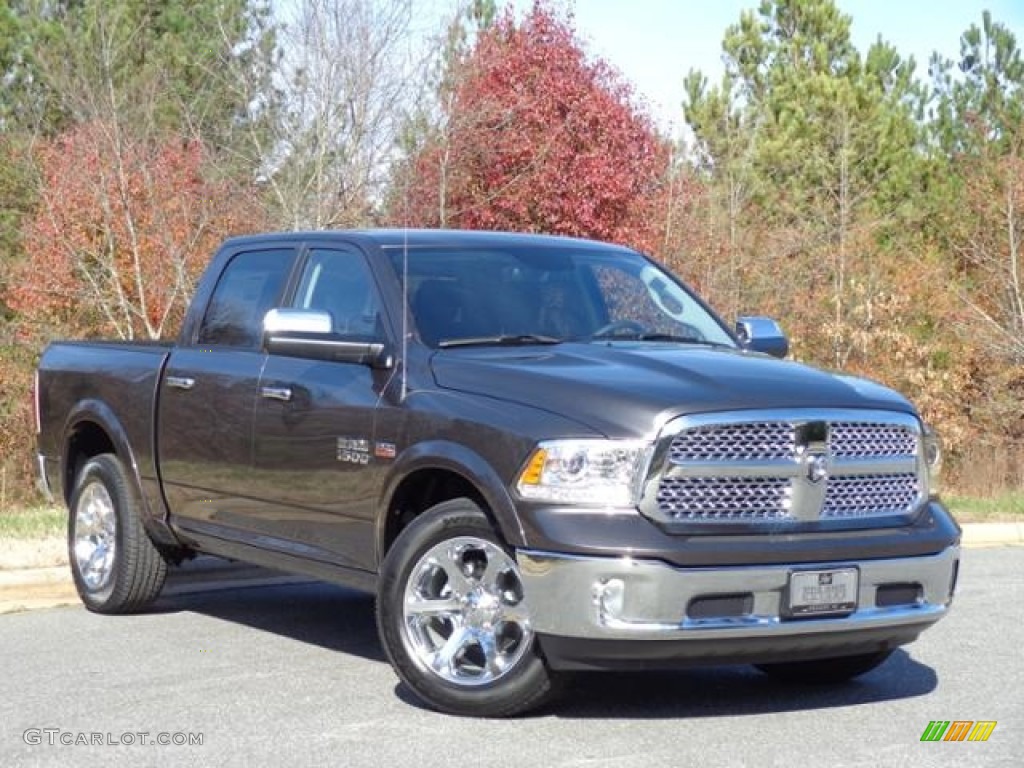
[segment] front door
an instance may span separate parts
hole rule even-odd
[[[260,379],[254,417],[254,492],[267,506],[254,520],[260,525],[260,533],[296,554],[367,570],[375,568],[374,534],[376,508],[391,448],[374,440],[375,415],[393,370],[382,370],[363,365],[269,355]],[[296,289],[293,307],[330,311],[334,330],[340,339],[358,341],[385,341],[389,334],[377,287],[364,256],[358,250],[333,247],[311,249]]]

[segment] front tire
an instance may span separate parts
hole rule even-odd
[[[114,454],[102,454],[92,458],[83,465],[77,476],[69,507],[69,559],[75,586],[82,601],[89,610],[107,615],[137,612],[146,608],[157,598],[163,586],[167,571],[166,562],[145,531],[140,518],[141,503],[123,463]]]
[[[399,536],[385,558],[381,571],[376,611],[378,629],[384,649],[399,678],[431,708],[457,715],[504,717],[522,713],[543,703],[552,694],[552,678],[538,652],[522,582],[514,556],[500,541],[480,507],[469,499],[460,498],[436,505],[414,520]]]
[[[885,662],[892,653],[892,649],[873,653],[795,662],[787,662],[755,665],[759,670],[773,677],[788,682],[806,684],[833,684],[842,683],[871,671]]]

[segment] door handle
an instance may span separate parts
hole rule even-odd
[[[292,399],[292,390],[287,387],[261,387],[261,397],[268,399],[273,399],[287,402]]]
[[[167,386],[183,390],[191,390],[195,384],[195,379],[190,377],[168,376],[164,379]]]

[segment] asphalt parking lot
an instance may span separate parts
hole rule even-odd
[[[400,685],[384,659],[373,626],[371,597],[319,583],[269,582],[226,589],[172,590],[149,615],[101,618],[75,606],[0,615],[5,695],[0,706],[0,766],[181,765],[261,766],[270,764],[355,766],[454,765],[601,766],[777,765],[904,766],[958,765],[1019,766],[1024,749],[1024,625],[1024,548],[966,550],[956,607],[950,616],[877,670],[848,685],[825,689],[781,685],[744,666],[659,673],[577,675],[559,701],[536,715],[508,722],[451,718],[422,709]],[[930,720],[985,720],[998,722],[987,743],[919,741]]]

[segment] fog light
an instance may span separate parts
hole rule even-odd
[[[592,590],[594,604],[597,608],[599,621],[604,624],[609,619],[621,619],[624,603],[625,584],[621,579],[613,578],[611,579],[602,579],[594,584]]]

